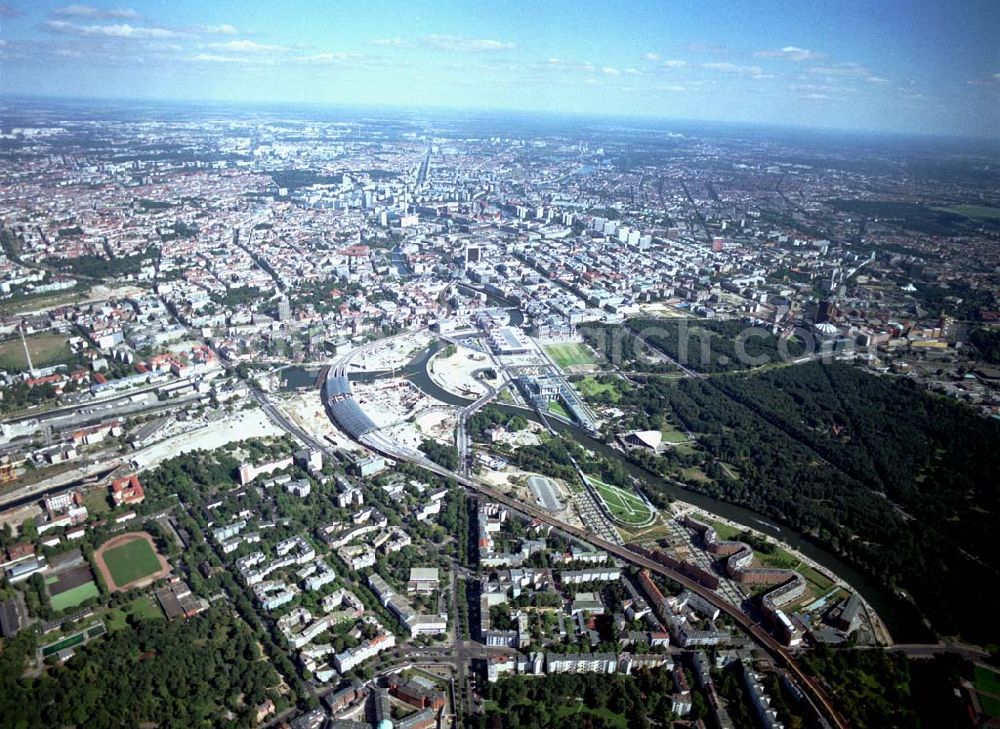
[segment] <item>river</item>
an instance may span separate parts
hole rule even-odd
[[[749,509],[680,487],[644,470],[627,459],[622,453],[595,439],[581,428],[550,419],[549,423],[559,432],[571,436],[584,447],[610,459],[617,459],[631,475],[678,500],[686,502],[736,523],[766,534],[789,545],[828,570],[855,588],[876,611],[898,643],[924,642],[932,638],[914,608],[897,597],[887,588],[879,584],[832,552],[804,535],[786,526],[775,523],[774,519]],[[437,349],[437,341],[396,374],[406,377],[425,393],[442,402],[461,407],[467,405],[472,401],[451,394],[434,383],[427,374],[426,363]],[[538,422],[534,412],[507,405],[495,404],[501,409],[523,415]],[[350,376],[351,380],[370,381],[392,373],[360,373]]]
[[[279,392],[291,392],[300,389],[319,387],[318,377],[323,368],[314,364],[309,366],[293,366],[287,367],[281,371]]]

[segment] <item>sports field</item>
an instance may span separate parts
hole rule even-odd
[[[608,510],[615,519],[623,524],[630,526],[640,526],[645,525],[652,521],[654,516],[648,506],[634,493],[589,477],[588,481],[595,490]]]
[[[1000,697],[1000,673],[977,664],[974,669],[975,685],[978,690],[994,694]]]
[[[155,575],[165,576],[169,571],[169,566],[163,558],[158,555],[148,534],[141,532],[137,534],[128,534],[113,538],[98,550],[98,563],[106,580],[110,577],[109,587],[113,589],[123,589],[136,582]]]
[[[569,342],[545,345],[544,349],[560,369],[565,369],[570,367],[595,364],[596,360],[586,347],[582,343]]]
[[[25,341],[34,367],[41,368],[66,361],[72,355],[66,335],[53,332],[45,332],[27,336]],[[28,366],[24,353],[24,347],[19,334],[0,343],[0,368],[10,370],[26,370]]]
[[[50,596],[50,602],[53,610],[59,611],[76,606],[88,599],[99,595],[99,591],[96,584],[92,580],[58,594]]]
[[[82,564],[66,569],[62,569],[56,574],[51,574],[44,579],[52,608],[58,611],[77,606],[88,598],[99,596],[99,591],[95,582],[93,574],[87,564]]]

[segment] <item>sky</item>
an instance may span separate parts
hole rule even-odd
[[[442,107],[538,111],[1000,138],[1000,0],[641,0],[423,1],[337,0],[162,0],[77,4],[39,0],[0,0],[0,93],[97,98]]]

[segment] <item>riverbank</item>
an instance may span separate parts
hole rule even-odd
[[[851,593],[857,594],[860,600],[876,641],[879,645],[888,647],[895,643],[888,627],[874,608],[856,588],[826,567],[786,542],[776,538],[772,535],[749,526],[736,522],[721,515],[687,502],[678,498],[674,503],[675,516],[679,517],[692,512],[696,518],[724,524],[733,528],[748,532],[755,537],[775,544],[803,563],[815,570],[839,587]]]
[[[917,610],[894,594],[887,586],[879,584],[843,559],[809,537],[781,524],[774,524],[774,530],[764,534],[802,557],[804,562],[821,567],[823,574],[835,576],[838,584],[846,585],[861,598],[868,613],[875,616],[884,630],[883,637],[900,643],[925,642],[931,637]],[[702,510],[718,520],[724,520],[739,528],[759,532],[759,524],[769,524],[770,517],[750,509],[670,482],[644,469],[627,459],[623,453],[592,437],[574,424],[552,417],[549,422],[557,432],[571,437],[584,447],[606,458],[619,461],[626,471],[641,482],[661,491],[672,499]],[[431,380],[424,367],[407,368],[406,378],[429,395],[446,403],[463,407],[471,401],[448,392]],[[538,418],[533,411],[501,403],[493,403],[499,409],[522,415],[537,422]],[[427,353],[414,361],[425,365]]]

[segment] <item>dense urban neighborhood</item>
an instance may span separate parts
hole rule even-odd
[[[861,138],[652,121],[307,108],[241,110],[153,103],[88,105],[27,100],[6,106],[0,124],[0,630],[0,727],[261,726],[300,729],[492,727],[974,727],[1000,723],[1000,634],[989,606],[1000,565],[992,536],[1000,511],[1000,180],[995,149],[935,139]]]

